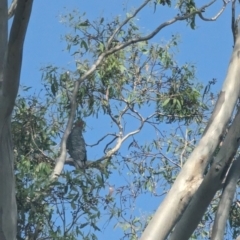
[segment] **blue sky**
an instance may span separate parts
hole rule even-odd
[[[34,2],[32,15],[28,30],[24,48],[24,58],[22,72],[22,84],[40,84],[40,78],[35,76],[40,75],[39,69],[43,66],[49,63],[55,63],[56,65],[65,66],[72,60],[66,51],[66,44],[60,38],[65,34],[67,29],[60,23],[60,15],[65,13],[69,10],[76,8],[81,12],[85,12],[90,19],[101,16],[107,16],[109,20],[113,17],[122,13],[122,1],[118,0],[112,1],[108,0],[98,1],[71,0],[67,1],[59,0],[55,0],[49,1],[43,0]],[[164,29],[154,38],[155,43],[162,40],[168,40],[170,35],[178,33],[181,37],[181,43],[179,46],[179,51],[178,58],[180,62],[188,61],[196,64],[198,69],[198,76],[200,80],[206,81],[215,76],[220,83],[224,78],[232,48],[232,35],[230,26],[231,22],[230,15],[230,5],[216,22],[204,22],[198,19],[196,30],[192,30],[186,26],[186,22],[180,22]],[[160,23],[174,16],[175,11],[169,11],[167,7],[157,8],[157,10],[153,15],[153,8],[148,8],[141,16],[139,20],[139,25],[144,29],[149,32]],[[131,6],[138,6],[137,1],[128,1],[128,9],[131,9]],[[211,12],[215,14],[219,8],[214,7]],[[207,10],[206,16],[212,16]]]
[[[36,0],[33,6],[33,10],[25,42],[21,79],[21,85],[31,86],[38,91],[41,87],[41,75],[40,68],[48,64],[52,64],[66,68],[71,64],[73,60],[66,50],[66,44],[61,38],[68,32],[67,28],[60,23],[60,15],[77,8],[79,12],[86,12],[86,16],[91,19],[97,18],[103,16],[109,19],[117,15],[123,15],[122,8],[130,9],[134,6],[138,6],[142,1],[136,0],[123,1],[117,0],[70,0],[66,1],[62,0]],[[162,30],[152,41],[155,42],[167,41],[172,34],[179,34],[181,39],[176,56],[179,63],[191,62],[197,66],[197,77],[199,81],[206,83],[214,77],[218,81],[214,90],[219,91],[225,76],[232,50],[233,42],[231,29],[230,6],[228,7],[219,19],[215,22],[207,22],[197,19],[196,24],[196,30],[191,30],[190,27],[186,26],[186,22],[179,22]],[[161,23],[172,18],[176,12],[173,8],[169,10],[167,7],[158,7],[155,13],[153,13],[153,8],[147,8],[144,12],[140,14],[138,22],[143,31],[150,32]],[[101,121],[99,126],[95,126],[95,121],[88,123],[88,131],[99,137],[102,133]],[[151,201],[151,204],[140,203],[140,207],[141,211],[150,211],[155,209],[159,203],[159,199]],[[99,235],[99,239],[104,239],[114,237],[116,238],[116,230],[107,229],[104,233]],[[212,17],[220,9],[222,1],[218,1],[216,5],[206,12],[206,17]],[[91,135],[86,133],[87,142],[91,142]],[[197,3],[203,4],[208,1],[197,1]],[[89,153],[94,158],[94,153]],[[145,205],[146,209],[142,209]]]

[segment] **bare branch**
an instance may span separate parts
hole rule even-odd
[[[75,82],[74,87],[73,93],[71,99],[71,107],[68,120],[67,125],[62,138],[60,145],[60,155],[56,162],[56,164],[52,174],[51,179],[54,179],[58,177],[63,169],[67,154],[66,145],[67,139],[70,133],[72,128],[76,110],[77,106],[76,101],[77,94],[81,83],[96,70],[97,66],[99,66],[107,54],[103,53],[98,57],[96,61],[88,71],[81,77]]]
[[[229,172],[221,198],[216,215],[213,227],[211,239],[214,240],[224,239],[224,235],[226,224],[229,214],[230,209],[234,196],[236,190],[237,182],[239,178],[240,174],[240,157],[238,157],[233,163]]]
[[[34,138],[32,134],[31,137],[32,141],[37,149],[46,159],[50,160],[51,163],[54,163],[54,160],[44,153],[44,151],[43,151],[38,147],[37,143],[36,143]]]
[[[143,37],[135,38],[130,40],[125,43],[118,45],[107,51],[106,50],[106,55],[109,55],[114,53],[132,44],[139,42],[146,41],[152,38],[164,28],[178,21],[186,20],[187,19],[199,13],[200,13],[208,7],[212,5],[216,0],[214,0],[209,3],[205,5],[193,12],[185,15],[180,16],[178,15],[168,21],[165,22],[160,25],[148,35]]]
[[[146,0],[139,8],[135,10],[133,14],[127,18],[120,24],[118,28],[116,28],[116,29],[112,35],[109,39],[107,43],[107,46],[110,46],[116,35],[122,28],[124,26],[139,13],[151,0]]]
[[[140,132],[140,131],[144,125],[144,124],[148,119],[152,118],[155,114],[152,114],[152,115],[145,119],[144,121],[143,117],[140,125],[136,130],[131,132],[127,134],[123,137],[118,139],[118,141],[115,147],[112,149],[106,154],[108,157],[111,156],[118,151],[122,143],[131,136],[132,136]]]
[[[222,14],[225,9],[227,4],[230,2],[231,2],[231,0],[227,1],[223,0],[223,6],[220,10],[214,17],[210,18],[205,18],[202,13],[203,12],[199,12],[198,14],[201,19],[205,21],[214,21]]]
[[[122,130],[122,127],[120,127],[121,123],[120,122],[120,117],[119,115],[119,119],[116,119],[113,115],[111,110],[110,105],[107,106],[108,114],[114,123],[119,127],[120,131]]]
[[[186,131],[184,139],[184,146],[182,151],[180,155],[181,167],[183,166],[183,156],[185,152],[188,145],[187,136],[188,136],[187,132],[187,128]]]
[[[162,152],[158,153],[161,155],[170,162],[177,167],[181,169],[183,167],[181,166],[169,158],[164,154]]]
[[[129,138],[130,137],[140,132],[140,131],[144,125],[145,121],[146,122],[156,114],[153,114],[147,118],[142,120],[140,125],[136,130],[131,132],[127,134],[123,137],[119,136],[116,144],[113,148],[106,153],[106,155],[97,160],[93,163],[91,164],[94,165],[103,161],[110,158],[111,157],[119,150],[123,142]]]
[[[92,144],[85,144],[88,146],[92,147],[97,145],[102,141],[108,136],[112,136],[117,137],[116,134],[109,133],[107,134],[98,140],[96,143]]]
[[[8,19],[9,19],[14,16],[16,9],[18,0],[13,0],[9,9],[8,10]]]
[[[106,153],[107,148],[118,138],[117,136],[115,137],[108,143],[106,145],[104,149],[104,153]]]

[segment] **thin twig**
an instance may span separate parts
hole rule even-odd
[[[146,1],[137,9],[135,11],[132,15],[125,19],[114,32],[110,38],[109,39],[107,43],[107,46],[110,46],[116,34],[121,30],[124,25],[125,25],[139,13],[150,1],[151,0],[148,0]]]
[[[10,7],[9,6],[8,13],[8,19],[12,18],[14,16],[17,5],[18,0],[13,0]]]
[[[125,48],[130,45],[139,42],[146,41],[154,37],[159,31],[168,26],[178,21],[181,21],[189,18],[196,14],[200,13],[208,7],[212,5],[216,0],[214,0],[207,4],[206,4],[200,8],[193,12],[180,16],[178,15],[168,21],[165,22],[161,24],[154,30],[150,34],[143,37],[139,37],[131,39],[128,41],[122,44],[120,44],[110,49],[105,52],[105,57],[118,51]]]
[[[198,14],[201,19],[205,21],[214,21],[222,14],[226,7],[226,5],[232,0],[226,1],[223,0],[223,6],[220,10],[214,17],[210,18],[205,18],[202,14],[202,12],[199,12]]]
[[[96,143],[92,144],[86,144],[86,145],[91,147],[96,146],[108,136],[112,136],[117,137],[116,134],[110,133],[107,134],[98,140]]]

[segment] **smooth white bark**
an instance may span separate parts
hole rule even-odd
[[[231,58],[226,78],[223,84],[222,90],[214,111],[203,136],[185,164],[184,166],[166,197],[158,209],[142,235],[141,240],[164,240],[173,228],[185,210],[202,181],[204,172],[208,163],[213,156],[215,150],[218,145],[220,140],[231,117],[239,95],[240,87],[240,36],[238,34]]]
[[[233,157],[236,153],[239,146],[240,130],[240,112],[239,110],[229,130],[227,135],[224,140],[223,144],[216,157],[209,171],[205,177],[201,185],[194,196],[188,207],[177,224],[173,232],[170,237],[170,240],[179,240],[177,239],[185,240],[189,239],[192,233],[193,233],[213,198],[216,192],[223,187],[223,182],[231,164]]]
[[[223,240],[224,238],[224,234],[226,226],[227,221],[229,216],[229,213],[237,186],[237,182],[239,178],[240,174],[240,157],[238,157],[238,159],[233,162],[232,166],[227,178],[225,186],[222,193],[220,202],[218,206],[218,210],[217,210],[212,232],[211,240]]]

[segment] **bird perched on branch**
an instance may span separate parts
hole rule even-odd
[[[75,123],[73,128],[68,138],[67,143],[67,147],[69,155],[70,155],[74,162],[74,164],[77,169],[82,168],[83,168],[86,162],[87,158],[85,141],[84,140],[82,133],[84,122],[81,120],[80,120]]]

